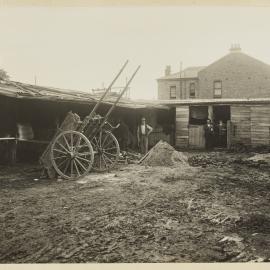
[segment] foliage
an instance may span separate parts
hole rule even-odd
[[[5,70],[1,69],[0,70],[0,80],[8,80],[9,78],[9,76]]]

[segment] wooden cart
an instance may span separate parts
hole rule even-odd
[[[124,93],[125,93],[140,67],[137,68],[118,97],[112,105],[104,117],[96,114],[97,109],[105,97],[109,92],[112,86],[127,65],[128,61],[126,62],[110,85],[96,104],[88,116],[86,116],[82,122],[73,129],[69,130],[63,130],[54,136],[54,138],[48,147],[48,151],[51,164],[57,174],[63,178],[68,179],[76,179],[84,176],[89,173],[92,169],[101,172],[110,170],[114,167],[118,160],[120,152],[120,148],[117,140],[111,131],[119,126],[113,126],[108,122],[108,118]]]

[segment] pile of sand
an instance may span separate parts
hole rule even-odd
[[[182,165],[189,166],[187,156],[185,155],[181,152],[176,151],[173,147],[166,142],[162,141],[159,141],[148,153],[148,155],[140,162],[142,165],[157,166],[177,166]]]

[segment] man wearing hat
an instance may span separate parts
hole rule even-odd
[[[141,122],[142,123],[138,126],[137,133],[137,138],[139,147],[142,154],[146,154],[148,151],[148,137],[153,130],[153,128],[147,124],[146,125],[146,121],[145,117],[142,117]]]

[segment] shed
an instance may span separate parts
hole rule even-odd
[[[50,87],[46,87],[11,81],[0,81],[0,119],[1,123],[0,136],[0,150],[5,160],[14,160],[14,156],[18,151],[17,160],[25,160],[25,156],[29,157],[33,155],[33,159],[37,160],[37,152],[41,151],[53,136],[58,124],[62,122],[67,113],[70,111],[77,113],[82,119],[89,114],[91,110],[99,99],[98,96],[85,92],[75,90],[61,89]],[[121,99],[109,120],[113,122],[121,122],[127,126],[130,134],[130,147],[136,147],[136,128],[141,117],[145,116],[150,124],[155,128],[155,132],[151,136],[150,144],[154,144],[160,139],[171,140],[171,135],[166,131],[171,112],[168,106],[145,100],[139,100]],[[98,111],[99,115],[104,115],[112,105],[118,96],[113,96],[108,96],[102,103]],[[118,133],[119,141],[121,141],[122,132]]]
[[[175,146],[179,148],[194,148],[201,149],[205,148],[205,141],[204,128],[207,118],[211,119],[216,126],[219,121],[223,121],[226,126],[226,139],[222,145],[217,137],[215,144],[218,147],[229,148],[237,144],[241,144],[249,147],[270,146],[270,98],[233,99],[229,99],[205,99],[183,100],[174,100],[160,101],[160,104],[175,108],[176,119],[175,123],[176,127],[175,136]]]

